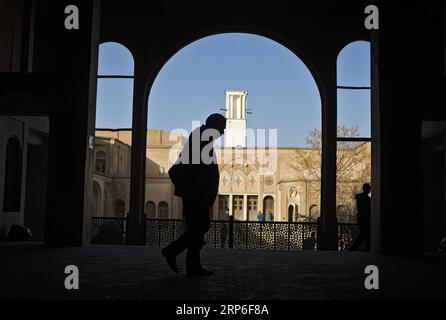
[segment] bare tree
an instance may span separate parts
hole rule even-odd
[[[370,181],[370,147],[368,143],[364,142],[338,141],[337,146],[336,173],[337,189],[336,193],[337,203],[340,209],[340,214],[354,216],[356,211],[355,194],[360,191],[362,184]],[[322,133],[320,129],[316,128],[309,131],[306,139],[307,149],[301,149],[296,152],[297,161],[293,168],[302,179],[315,182],[308,185],[316,192],[320,194],[322,143]],[[338,126],[337,131],[338,136],[343,137],[359,137],[359,129],[357,126],[353,127]]]

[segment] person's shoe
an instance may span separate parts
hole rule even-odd
[[[187,270],[186,273],[187,276],[210,276],[214,274],[214,272],[200,268],[202,269],[191,270]]]
[[[176,265],[176,256],[168,254],[166,251],[166,249],[162,249],[161,251],[166,261],[169,266],[174,272],[179,273],[179,271]]]

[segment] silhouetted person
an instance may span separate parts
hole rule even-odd
[[[260,220],[261,222],[265,221],[265,218],[263,213],[261,212],[263,211],[259,211],[259,213],[257,217],[259,222]]]
[[[270,210],[269,215],[269,221],[272,221],[270,222],[274,221],[274,215]]]
[[[363,185],[363,192],[359,194],[356,194],[357,216],[357,222],[359,226],[360,231],[358,237],[348,250],[354,251],[358,250],[360,245],[364,242],[366,251],[370,251],[370,228],[371,220],[370,222],[371,210],[371,199],[369,195],[371,191],[371,186],[367,183]]]
[[[226,126],[226,118],[219,114],[212,114],[207,118],[206,123],[192,132],[175,165],[169,171],[169,175],[175,187],[174,194],[182,198],[183,206],[183,215],[186,220],[186,230],[183,235],[163,249],[162,253],[170,267],[177,273],[176,257],[187,248],[186,269],[186,274],[193,276],[212,275],[211,271],[203,269],[200,259],[200,254],[204,241],[204,237],[210,226],[210,209],[218,193],[219,179],[219,172],[216,157],[214,153],[213,144],[216,139],[223,134]]]

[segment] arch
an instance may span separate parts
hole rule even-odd
[[[191,44],[209,37],[225,34],[240,33],[262,37],[275,42],[284,47],[294,54],[298,59],[302,61],[311,74],[316,83],[321,99],[321,108],[323,105],[322,96],[322,92],[324,92],[324,88],[322,80],[316,70],[316,67],[304,52],[292,42],[284,39],[267,28],[255,28],[247,26],[241,27],[233,27],[225,26],[222,28],[216,28],[212,30],[205,30],[186,37],[176,47],[172,48],[158,64],[153,72],[147,80],[145,88],[147,87],[145,99],[146,106],[145,110],[147,110],[147,104],[150,93],[157,76],[169,61],[169,60],[183,49]]]
[[[163,219],[168,219],[169,217],[169,207],[167,202],[163,201],[162,201],[158,203],[158,218]]]
[[[105,151],[97,151],[95,157],[95,171],[98,172],[105,174],[107,169],[107,155]]]
[[[98,60],[98,76],[134,76],[134,58],[132,53],[127,47],[120,43],[116,42],[104,42],[99,45]],[[115,62],[119,60],[119,64]]]
[[[145,212],[147,216],[147,218],[154,219],[156,218],[156,206],[155,202],[151,201],[147,201],[145,205]]]
[[[144,111],[149,121],[153,120],[153,107],[154,103],[153,99],[156,86],[157,78],[162,74],[162,70],[168,65],[169,61],[187,47],[193,45],[197,42],[223,34],[242,33],[255,36],[259,36],[267,40],[275,43],[281,50],[286,49],[289,53],[290,61],[293,57],[299,65],[299,71],[305,69],[305,74],[311,84],[314,96],[317,94],[316,106],[317,113],[314,117],[314,126],[321,127],[322,123],[323,92],[321,84],[315,71],[316,70],[306,58],[303,58],[303,54],[299,54],[293,43],[286,43],[275,36],[267,34],[260,30],[220,30],[220,33],[215,30],[212,32],[204,32],[200,35],[194,35],[185,39],[181,45],[175,47],[166,55],[161,58],[159,63],[149,75],[145,89]],[[222,169],[220,177],[220,187],[225,190],[227,185],[225,181],[231,178],[236,179],[238,174],[228,175],[227,177]],[[256,176],[243,174],[241,176],[240,187],[244,183],[249,189],[249,178]],[[271,187],[277,183],[276,178],[272,175],[267,177],[266,181]],[[146,124],[149,128],[154,127],[152,123]],[[164,108],[164,114],[169,114]],[[270,210],[274,212],[274,205]],[[178,127],[176,123],[173,127]],[[224,165],[219,168],[224,169]],[[257,181],[257,185],[262,181]]]
[[[121,199],[116,199],[113,204],[114,216],[118,218],[124,218],[125,216],[125,202]]]
[[[337,111],[338,125],[348,128],[353,128],[357,127],[355,135],[366,138],[371,137],[371,45],[369,41],[360,40],[351,42],[345,46],[339,51],[336,62],[337,78],[337,97],[338,107]],[[337,136],[348,137],[354,133],[341,132]]]
[[[309,209],[309,219],[314,220],[320,217],[320,213],[319,206],[315,204],[312,204]]]
[[[3,212],[20,212],[21,208],[21,189],[22,167],[22,150],[20,141],[17,136],[13,136],[8,139],[6,146],[5,159],[4,188],[4,193]]]
[[[370,60],[371,62],[371,45],[369,41],[357,40],[358,41],[353,41],[347,44],[338,52],[337,57],[336,70],[337,68],[337,84],[340,86],[351,86],[370,87],[371,79]],[[355,69],[355,72],[348,73],[349,68]]]
[[[97,87],[96,120],[96,127],[101,128],[132,128],[133,103],[133,83],[135,63],[134,58],[130,50],[125,46],[116,42],[104,42],[99,45],[97,78],[98,76]],[[110,113],[115,116],[109,117]]]
[[[294,221],[295,213],[295,206],[292,204],[291,203],[288,207],[288,222],[292,222]]]
[[[274,210],[274,200],[273,196],[269,195],[268,195],[263,198],[263,211],[265,215],[266,219],[267,222],[268,220],[269,222],[270,218],[269,214],[272,213],[273,215],[273,217],[275,213]],[[274,217],[273,218],[274,221]]]
[[[323,105],[322,92],[322,88],[314,70],[314,68],[308,60],[302,57],[304,55],[295,48],[296,44],[291,42],[287,43],[273,34],[272,35],[262,30],[222,30],[218,32],[214,30],[214,32],[204,32],[200,35],[191,36],[186,42],[186,40],[179,46],[171,50],[168,56],[164,58],[158,67],[151,74],[151,78],[148,79],[145,100],[146,105],[144,107],[145,112],[152,112],[147,117],[148,121],[157,121],[156,117],[154,117],[152,107],[154,103],[151,99],[159,99],[157,95],[152,94],[158,79],[162,79],[161,75],[163,70],[173,58],[184,50],[202,41],[209,41],[214,37],[226,35],[249,36],[257,37],[274,44],[270,46],[277,50],[277,56],[283,54],[296,61],[296,68],[300,71],[295,74],[301,74],[300,70],[302,70],[302,76],[305,72],[305,80],[310,79],[307,83],[313,89],[306,92],[311,92],[311,99],[317,106],[317,114],[312,118],[314,123],[307,129],[309,130],[315,127],[320,127],[322,123],[322,109]],[[292,131],[298,130],[299,126],[293,125],[287,125],[285,130]],[[178,123],[175,123],[174,127],[184,127],[184,125],[178,126]],[[295,112],[299,112],[298,108],[294,108]],[[153,127],[150,122],[147,127]],[[294,98],[288,101],[297,101]],[[305,144],[305,141],[301,141],[300,144]],[[178,118],[179,123],[182,118]],[[266,109],[257,109],[261,111]],[[294,142],[286,142],[288,144]],[[188,124],[187,128],[191,127]],[[287,134],[284,137],[291,135]],[[172,65],[179,65],[177,63]]]
[[[354,221],[352,206],[355,200],[351,190],[356,181],[371,181],[371,172],[372,116],[371,67],[371,42],[359,40],[351,42],[344,46],[339,52],[337,59],[337,95],[338,107],[337,112],[338,137],[344,138],[337,142],[337,163],[336,174],[337,178],[336,195],[336,214],[338,222],[343,223]],[[349,165],[339,165],[345,162]],[[364,170],[357,170],[357,168],[364,168]]]
[[[103,214],[102,209],[102,202],[103,194],[102,189],[98,181],[94,180],[93,183],[93,208],[92,212],[93,216],[100,216]]]

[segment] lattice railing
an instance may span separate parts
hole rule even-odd
[[[125,242],[124,235],[125,237],[125,218],[94,217],[91,217],[91,244],[124,244]]]
[[[205,247],[256,250],[317,250],[317,222],[268,222],[246,221],[227,221],[213,220],[205,238]],[[146,219],[146,245],[153,247],[163,247],[179,237],[185,230],[186,224],[184,220],[178,219]],[[125,218],[120,218],[93,217],[92,222],[92,244],[125,244]],[[338,225],[338,250],[347,250],[357,237],[359,233],[359,228],[357,224],[344,223]]]
[[[359,226],[358,224],[348,223],[339,223],[338,226],[338,250],[342,251],[344,250],[348,250],[348,249],[353,243],[357,238],[359,234]]]
[[[240,221],[223,221],[213,220],[210,224],[210,228],[205,237],[205,247],[220,248],[262,250],[312,250],[316,249],[317,235],[317,224],[309,222],[262,222]],[[146,242],[148,246],[157,247],[163,247],[178,237],[184,232],[186,224],[184,220],[151,219],[147,219],[146,230]]]

